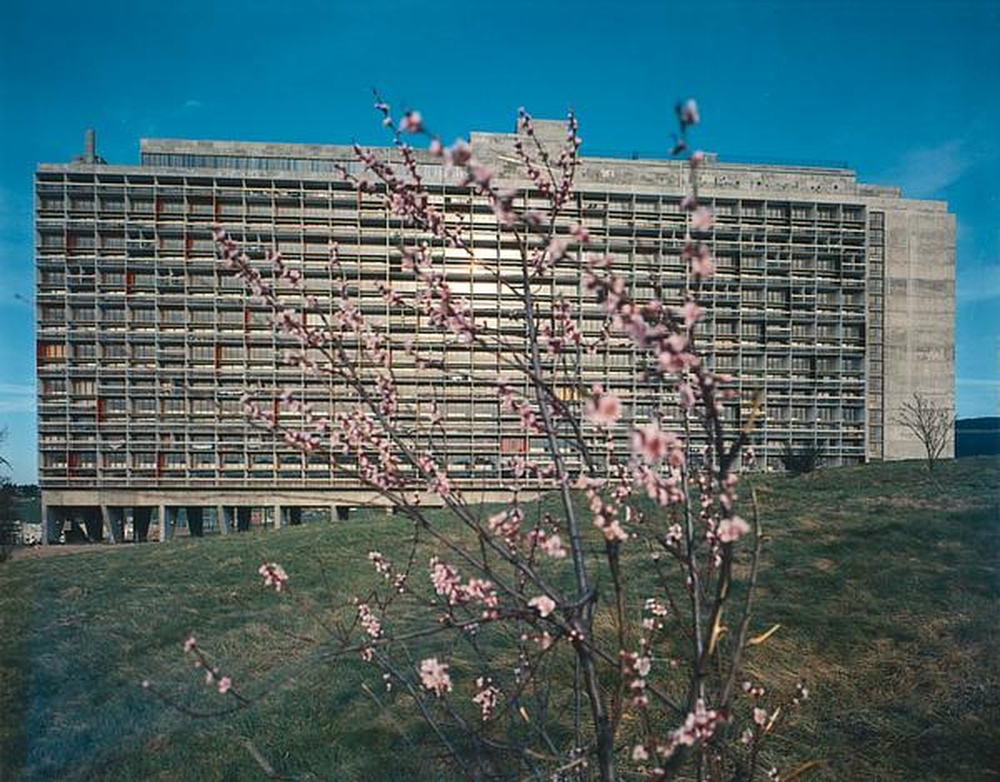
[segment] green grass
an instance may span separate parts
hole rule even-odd
[[[205,780],[252,779],[264,776],[241,741],[249,739],[279,772],[337,780],[437,779],[441,770],[424,730],[402,713],[383,710],[363,689],[381,690],[378,671],[353,660],[309,664],[309,645],[289,635],[314,633],[305,607],[330,605],[372,583],[364,553],[375,547],[390,555],[399,545],[402,521],[372,512],[342,523],[142,546],[98,547],[77,554],[10,561],[0,567],[0,779]],[[1000,463],[989,458],[943,463],[937,485],[918,462],[830,470],[796,478],[777,476],[754,479],[769,540],[753,631],[780,624],[781,629],[749,654],[749,669],[776,690],[805,679],[814,695],[800,714],[782,726],[770,749],[783,769],[818,760],[805,778],[831,780],[984,780],[1000,778],[1000,497]],[[164,705],[139,686],[146,677],[193,709],[218,707],[221,698],[199,684],[179,646],[191,631],[234,678],[254,693],[269,692],[255,707],[223,719],[191,719]],[[255,570],[263,558],[279,561],[293,574],[294,600],[261,590]]]

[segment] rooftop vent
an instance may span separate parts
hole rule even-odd
[[[102,164],[106,164],[105,160],[96,154],[96,133],[94,129],[87,129],[85,132],[84,147],[84,154],[74,157],[72,163],[89,165]]]

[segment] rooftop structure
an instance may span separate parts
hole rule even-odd
[[[302,507],[345,508],[378,500],[317,456],[304,456],[245,420],[240,400],[245,390],[279,393],[286,388],[330,411],[350,400],[344,390],[282,363],[284,344],[263,309],[216,259],[211,227],[219,223],[252,251],[275,248],[303,271],[307,291],[328,302],[335,278],[328,260],[333,242],[359,304],[395,338],[422,340],[446,360],[450,382],[442,383],[398,359],[403,400],[417,421],[431,399],[440,406],[449,440],[449,474],[457,485],[488,499],[504,486],[509,460],[536,447],[478,379],[501,364],[499,353],[440,343],[416,318],[392,315],[377,288],[380,281],[413,290],[400,261],[401,224],[384,209],[379,193],[359,193],[334,173],[337,164],[361,172],[350,147],[143,139],[140,166],[105,165],[89,137],[86,154],[70,164],[40,164],[36,173],[37,332],[40,480],[49,538],[72,519],[91,536],[145,538],[151,523],[163,539],[173,530],[237,529],[262,519],[274,525],[298,521]],[[781,453],[819,447],[827,464],[920,457],[920,445],[893,417],[914,392],[953,408],[954,220],[942,202],[906,200],[897,189],[863,184],[850,169],[729,164],[712,160],[703,167],[699,193],[717,215],[709,240],[718,271],[701,298],[710,315],[700,334],[702,353],[714,370],[735,374],[744,400],[762,391],[766,410],[755,439],[759,465],[778,468]],[[584,157],[576,175],[576,193],[564,218],[587,226],[597,251],[610,253],[640,300],[659,287],[667,301],[681,296],[687,167],[676,161]],[[501,264],[513,261],[491,208],[434,157],[421,157],[421,173],[439,207],[473,225],[475,251]],[[623,341],[580,361],[578,388],[598,382],[620,393],[636,422],[664,409],[662,389],[640,379],[638,353]],[[451,281],[472,304],[475,316],[513,335],[523,332],[516,303],[462,259],[445,257]],[[473,133],[474,152],[530,206],[539,198],[519,176],[512,134]],[[542,302],[573,301],[585,334],[596,334],[602,320],[575,270],[558,270],[539,292]],[[565,133],[560,123],[537,122],[538,135],[555,141]]]

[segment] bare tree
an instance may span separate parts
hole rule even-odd
[[[943,453],[954,427],[954,418],[949,409],[915,391],[912,398],[901,405],[896,421],[910,431],[924,447],[929,471],[933,471],[935,464]]]
[[[0,454],[0,468],[7,469],[11,469],[11,465],[9,461]],[[4,429],[0,430],[0,446],[2,446],[6,441],[8,437],[8,431],[5,427]]]

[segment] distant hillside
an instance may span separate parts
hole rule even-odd
[[[980,455],[1000,455],[1000,417],[981,417],[979,418],[961,419],[956,421],[955,446],[955,454],[957,458]]]

